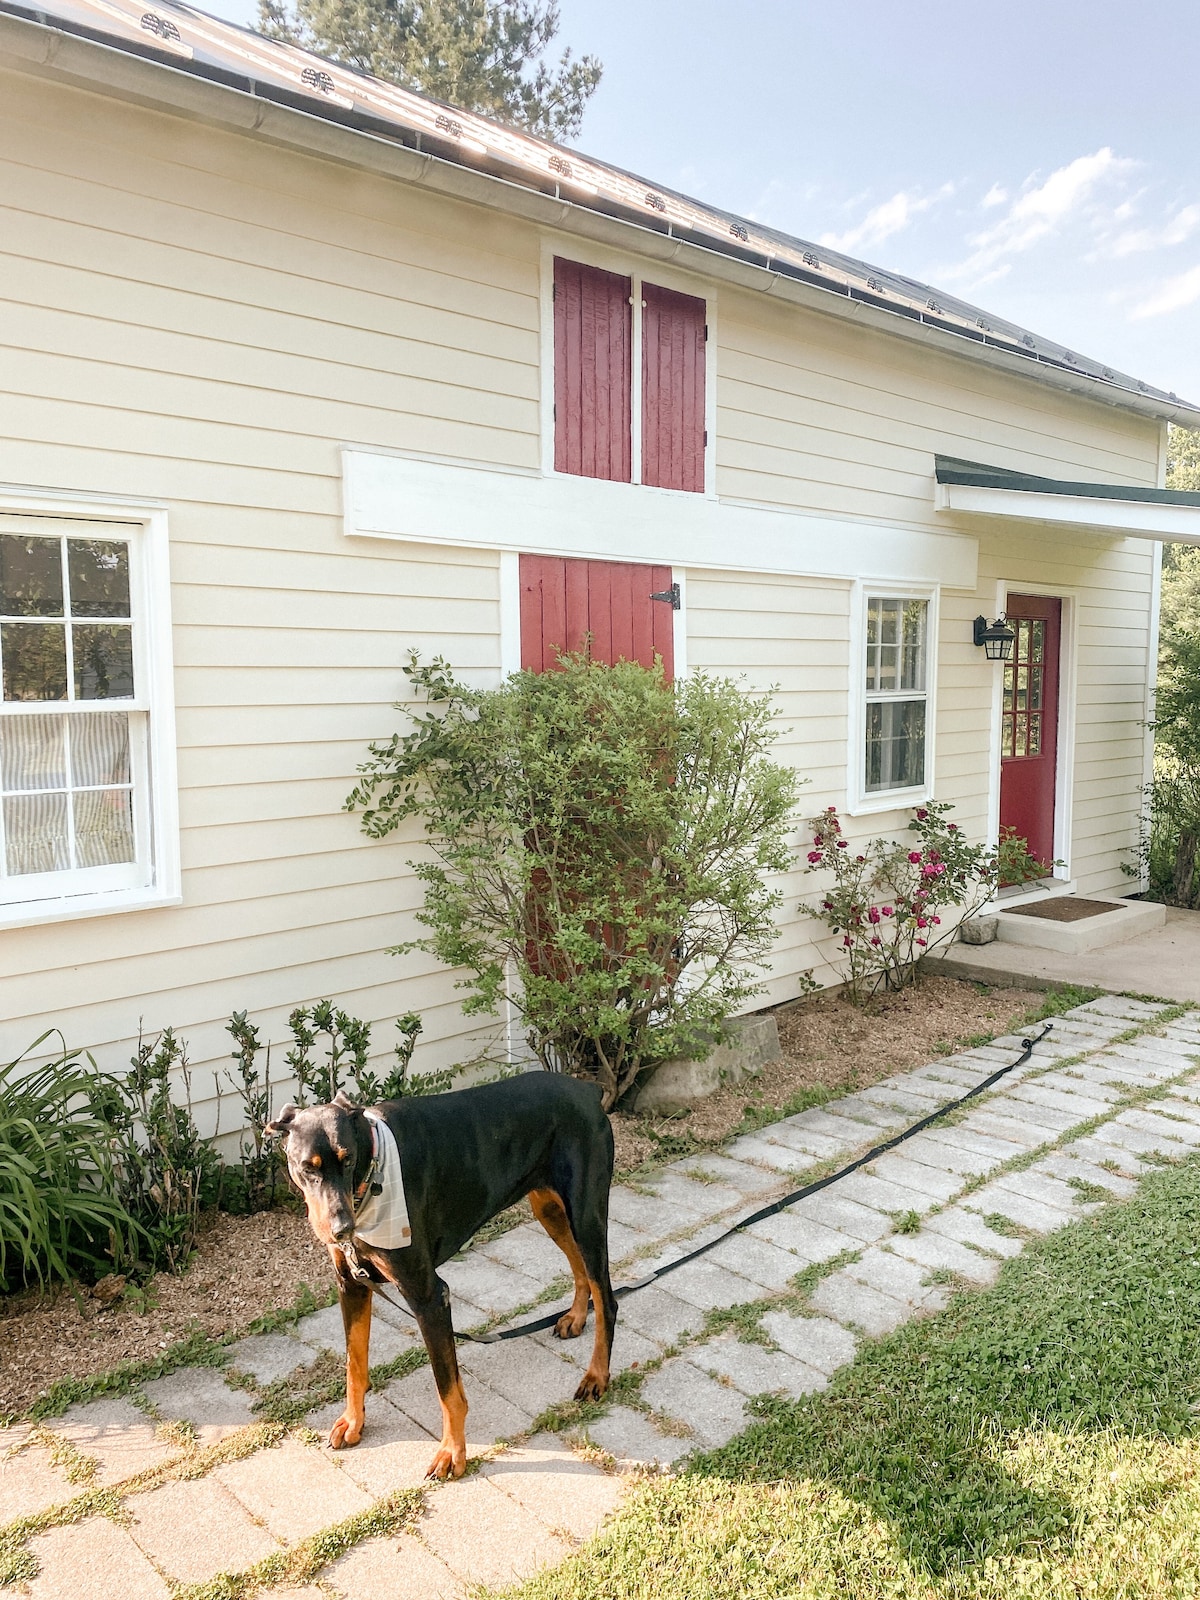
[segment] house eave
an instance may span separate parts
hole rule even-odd
[[[1078,530],[1166,542],[1173,541],[1200,545],[1200,507],[1127,499],[948,483],[938,483],[935,492],[935,510],[977,517],[1011,519]]]
[[[140,51],[110,43],[57,19],[35,20],[0,7],[0,65],[260,139],[267,143],[375,173],[518,217],[538,226],[597,241],[809,310],[911,341],[961,361],[984,366],[1096,403],[1164,422],[1200,427],[1200,407],[1111,384],[1030,352],[1026,354],[947,330],[931,321],[904,315],[852,290],[825,286],[678,234],[668,221],[656,226],[611,204],[601,209],[430,150],[411,148],[393,131],[364,117],[335,119],[305,109],[300,96],[247,76],[230,82],[192,62],[167,59],[148,46]]]

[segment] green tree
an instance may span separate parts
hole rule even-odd
[[[1200,547],[1171,542],[1164,545],[1161,601],[1162,605],[1161,624],[1165,648],[1176,628],[1200,627]],[[1200,430],[1171,427],[1169,435],[1166,483],[1170,489],[1200,492]]]
[[[600,81],[603,65],[592,55],[575,59],[568,47],[555,64],[544,59],[559,30],[560,14],[554,0],[259,0],[259,29],[267,36],[283,40],[464,109],[472,110],[550,138],[567,141],[578,133],[586,104]]]

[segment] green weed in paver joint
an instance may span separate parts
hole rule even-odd
[[[1079,1203],[1101,1203],[1109,1201],[1112,1197],[1110,1192],[1101,1186],[1077,1176],[1073,1176],[1067,1179],[1068,1184],[1080,1197]]]
[[[910,1235],[919,1233],[922,1223],[921,1214],[914,1209],[891,1213],[894,1229],[897,1234]]]
[[[558,1433],[577,1428],[586,1428],[588,1424],[607,1415],[612,1405],[619,1403],[643,1412],[649,1409],[640,1399],[640,1390],[645,1377],[661,1365],[664,1357],[635,1368],[628,1368],[616,1373],[606,1394],[599,1401],[581,1401],[570,1399],[550,1405],[534,1420],[529,1429],[530,1435],[542,1432]]]
[[[760,1345],[770,1349],[778,1348],[761,1327],[761,1317],[775,1302],[772,1298],[726,1307],[719,1307],[708,1311],[701,1329],[696,1336],[697,1342],[703,1342],[723,1332],[734,1331],[740,1342]]]
[[[324,1568],[367,1538],[395,1535],[416,1518],[424,1501],[424,1489],[404,1489],[392,1492],[374,1506],[312,1536],[289,1549],[276,1552],[254,1566],[234,1574],[219,1574],[203,1583],[176,1587],[172,1600],[249,1600],[254,1595],[286,1584],[290,1589],[313,1582]]]
[[[791,1279],[791,1293],[788,1298],[803,1306],[825,1278],[860,1259],[863,1249],[848,1249],[825,1261],[810,1263]]]

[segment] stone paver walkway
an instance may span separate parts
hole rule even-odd
[[[987,1285],[1028,1237],[1058,1228],[1109,1196],[1128,1197],[1148,1164],[1200,1148],[1200,1014],[1107,996],[1064,1015],[1030,1061],[968,1107],[831,1187],[749,1228],[623,1301],[613,1360],[642,1379],[582,1433],[537,1431],[537,1418],[569,1399],[590,1351],[591,1335],[564,1345],[546,1333],[498,1345],[461,1345],[474,1471],[460,1482],[428,1489],[420,1512],[400,1533],[360,1537],[303,1588],[267,1588],[279,1600],[432,1600],[509,1582],[566,1556],[614,1510],[633,1471],[667,1467],[744,1429],[747,1399],[766,1392],[798,1397],[822,1388],[862,1341],[943,1305],[953,1283]],[[342,1343],[339,1313],[332,1307],[303,1318],[293,1331],[245,1339],[228,1352],[237,1387],[213,1367],[182,1369],[129,1396],[78,1406],[36,1430],[22,1424],[0,1434],[0,1551],[20,1518],[43,1517],[27,1537],[30,1573],[15,1588],[37,1600],[116,1592],[125,1600],[160,1600],[222,1572],[240,1573],[372,1508],[395,1491],[420,1487],[440,1420],[432,1379],[424,1366],[384,1385],[368,1399],[368,1427],[358,1449],[333,1454],[319,1441],[342,1402],[315,1409],[294,1429],[265,1431],[254,1404]],[[1011,1036],[922,1067],[733,1141],[723,1153],[680,1160],[641,1185],[613,1190],[611,1239],[616,1281],[633,1282],[797,1185],[818,1164],[847,1160],[979,1082],[1021,1051]],[[562,1256],[533,1222],[471,1251],[445,1268],[462,1328],[521,1318],[563,1276]],[[409,1319],[377,1301],[371,1363],[392,1362],[417,1346]],[[706,1330],[710,1311],[756,1302],[771,1347]],[[101,1489],[105,1498],[61,1515],[57,1508]]]

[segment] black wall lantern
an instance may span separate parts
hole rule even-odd
[[[973,630],[973,639],[976,646],[982,646],[989,661],[1008,661],[1012,659],[1015,639],[1015,631],[1002,615],[989,624],[984,616],[980,615],[974,619]]]

